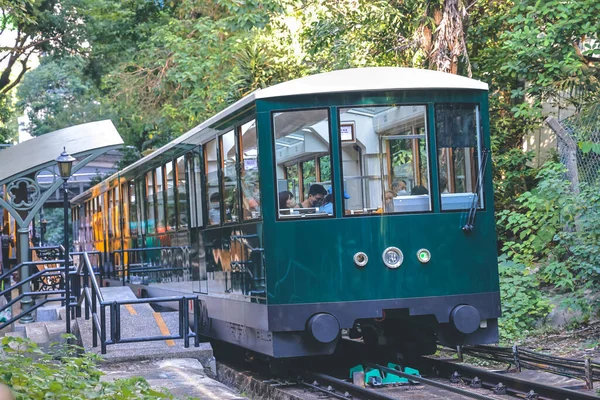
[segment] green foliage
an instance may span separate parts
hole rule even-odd
[[[526,336],[526,334],[537,327],[540,319],[543,319],[551,311],[551,306],[548,300],[544,298],[540,290],[540,284],[536,276],[522,264],[517,263],[508,259],[505,254],[499,258],[499,266],[501,297],[503,315],[499,321],[501,336],[502,341],[512,341],[520,337]]]
[[[564,166],[554,163],[547,163],[537,176],[539,180],[536,188],[519,196],[515,209],[499,212],[497,220],[498,230],[501,234],[500,238],[504,244],[502,249],[504,259],[523,266],[538,282],[549,290],[570,294],[568,307],[581,309],[585,318],[598,314],[598,298],[592,294],[600,281],[600,245],[600,194],[596,188],[581,184],[579,192],[571,190],[570,183],[564,179]]]
[[[58,399],[139,399],[151,400],[156,399],[169,399],[174,398],[166,392],[153,390],[143,378],[136,377],[127,379],[118,379],[112,382],[101,381],[102,372],[97,368],[98,357],[90,353],[86,353],[78,356],[79,348],[70,345],[54,347],[48,355],[41,351],[36,344],[27,339],[23,339],[15,337],[2,337],[0,344],[0,349],[3,354],[0,375],[0,382],[9,386],[15,395],[17,400]]]
[[[17,105],[21,110],[26,112],[30,121],[30,134],[37,136],[63,128],[83,123],[109,118],[107,107],[103,107],[99,100],[100,94],[89,77],[84,73],[88,63],[83,57],[77,56],[70,57],[42,57],[40,66],[27,74],[18,88],[17,94],[19,98]]]

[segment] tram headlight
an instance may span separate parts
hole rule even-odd
[[[382,257],[384,264],[389,268],[395,269],[399,267],[403,263],[404,257],[402,251],[396,247],[389,247],[384,250]]]
[[[428,263],[430,261],[431,257],[431,253],[426,249],[419,249],[417,253],[417,257],[418,261],[424,264]]]

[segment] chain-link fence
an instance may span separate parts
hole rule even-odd
[[[558,149],[560,160],[567,168],[567,177],[571,182],[574,190],[578,190],[580,182],[585,182],[589,185],[600,186],[600,105],[594,105],[583,110],[566,119],[559,121],[552,117],[548,118],[545,122],[556,132]]]

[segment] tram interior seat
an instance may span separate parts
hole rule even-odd
[[[314,214],[318,212],[318,208],[316,207],[312,207],[308,208],[298,208],[286,209],[282,209],[279,211],[281,216],[295,216],[309,214]]]
[[[442,193],[441,198],[442,210],[459,210],[469,209],[472,205],[475,194],[473,193]]]
[[[429,211],[430,209],[429,195],[408,195],[406,196],[397,196],[393,198],[394,210],[396,212],[416,212]]]

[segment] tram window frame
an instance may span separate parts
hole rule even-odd
[[[187,169],[188,179],[188,186],[190,203],[189,204],[190,209],[191,228],[197,228],[204,227],[205,216],[204,197],[205,190],[204,186],[203,151],[203,146],[199,146],[187,155],[188,159]]]
[[[479,103],[461,102],[439,102],[434,105],[434,117],[436,149],[436,159],[438,170],[438,196],[441,212],[463,212],[471,207],[473,202],[470,200],[461,207],[448,207],[444,208],[444,198],[441,194],[472,194],[473,192],[466,191],[462,192],[456,192],[456,178],[454,154],[455,150],[463,150],[468,147],[441,147],[440,142],[440,135],[438,123],[438,110],[444,107],[451,106],[458,106],[459,108],[472,107],[475,116],[474,120],[475,136],[476,144],[474,150],[476,154],[474,158],[475,164],[475,168],[471,170],[472,180],[470,187],[476,186],[478,180],[480,183],[477,205],[477,210],[485,210],[485,200],[486,192],[482,183],[487,171],[482,171],[482,176],[479,175],[482,161],[484,144],[482,123],[481,120],[481,106]],[[444,193],[441,187],[441,173],[444,169],[448,175],[446,179],[446,185],[447,193]],[[445,168],[440,164],[441,151],[445,150],[445,155],[447,164]],[[455,179],[450,179],[453,175]],[[465,185],[465,189],[470,185]]]
[[[207,218],[205,227],[209,228],[219,226],[222,224],[223,218],[223,206],[220,179],[220,167],[218,137],[216,137],[203,144],[203,150],[204,180],[203,185],[205,202],[207,209]],[[218,216],[219,220],[211,224],[211,203],[210,199],[214,194],[218,194],[218,200],[219,202],[218,206],[219,214]],[[209,183],[215,181],[208,175],[212,173],[216,173],[216,185],[213,186],[218,190],[211,193]],[[213,144],[216,160],[209,160],[207,152],[212,151]],[[216,162],[216,171],[209,171],[209,162]],[[213,218],[215,212],[213,211]]]
[[[174,166],[174,159],[164,165],[165,197],[165,219],[166,231],[169,232],[177,230],[177,217],[176,200],[175,185],[174,187],[175,180],[176,166]],[[168,171],[170,165],[171,171],[171,189],[169,189],[169,180]],[[171,208],[170,205],[171,201],[173,202]]]
[[[237,167],[239,172],[238,177],[238,189],[240,198],[242,222],[250,221],[254,221],[262,219],[262,211],[260,185],[260,160],[258,156],[258,125],[255,117],[241,123],[236,127],[238,138],[238,163]],[[244,142],[244,135],[249,132],[253,125],[254,127],[253,137],[255,144],[254,148],[245,149]],[[246,163],[246,157],[251,160],[252,155],[246,153],[256,149],[256,157],[255,155],[256,164]]]
[[[108,213],[107,217],[108,221],[108,234],[109,238],[115,237],[114,236],[114,222],[113,218],[114,214],[114,205],[112,199],[112,190],[108,190],[105,195],[107,200],[108,208],[107,206]]]
[[[137,206],[136,185],[136,180],[132,179],[126,183],[128,186],[128,192],[129,200],[128,204],[129,208],[129,229],[130,237],[137,236],[139,235],[139,222]]]
[[[121,230],[123,233],[123,237],[130,238],[129,213],[129,185],[127,181],[120,184],[121,190],[121,195],[122,209],[121,213],[122,223]]]
[[[363,108],[375,109],[380,108],[422,107],[423,125],[417,129],[424,129],[423,133],[403,134],[401,130],[391,135],[378,134],[379,158],[377,162],[379,166],[378,175],[382,192],[381,205],[376,209],[366,212],[357,212],[347,207],[347,201],[342,201],[343,217],[417,214],[434,213],[433,202],[432,161],[430,155],[431,144],[430,139],[430,120],[429,116],[430,104],[424,103],[392,103],[369,105],[346,105],[337,108],[338,133],[341,137],[340,126],[347,120],[341,115],[350,110],[359,110]],[[391,191],[393,182],[390,159],[391,155],[387,149],[383,152],[383,143],[387,140],[386,147],[390,145],[392,140],[410,140],[412,157],[421,158],[421,152],[419,148],[415,149],[415,140],[424,139],[424,153],[426,157],[425,162],[427,169],[423,175],[421,170],[417,173],[413,170],[413,178],[418,175],[420,183],[416,183],[412,187],[422,186],[423,176],[427,177],[427,209],[421,210],[410,209],[402,211],[386,211],[386,192]],[[355,127],[355,142],[347,143],[339,141],[340,169],[343,193],[347,193],[351,191],[346,186],[346,177],[344,169],[343,147],[354,147],[358,146],[358,150],[360,159],[359,168],[360,177],[374,175],[364,171],[365,165],[364,148],[357,145],[359,133],[356,131],[359,127],[355,120],[351,122]],[[407,196],[412,194],[406,192]]]
[[[221,197],[221,203],[220,207],[222,211],[220,217],[222,225],[239,223],[240,208],[239,193],[239,158],[238,133],[237,129],[233,128],[227,130],[223,133],[218,135],[218,149],[219,181]],[[233,145],[235,149],[235,153],[233,169],[234,173],[233,187],[231,195],[230,194],[232,204],[227,209],[226,198],[229,192],[226,190],[225,179],[227,178],[225,164],[227,158],[225,152],[223,140],[229,135],[233,133]],[[229,209],[229,219],[227,212]]]
[[[117,183],[117,186],[113,188],[113,200],[114,210],[113,214],[114,224],[114,236],[120,239],[122,233],[121,229],[121,225],[120,200],[119,186]]]
[[[160,235],[166,233],[166,226],[165,187],[165,177],[164,164],[155,168],[155,191],[156,213],[156,233]]]
[[[186,172],[187,160],[186,155],[182,155],[174,160],[175,170],[175,180],[176,184],[174,188],[175,192],[176,217],[178,230],[187,230],[190,225],[190,220],[188,198],[188,178]],[[183,187],[183,191],[179,188]],[[181,220],[183,216],[185,219]]]
[[[312,214],[284,215],[280,214],[279,197],[279,179],[277,175],[278,162],[277,157],[277,136],[276,121],[275,117],[285,113],[322,111],[326,113],[326,118],[318,121],[317,123],[325,123],[328,132],[327,141],[328,152],[323,154],[318,154],[304,158],[299,158],[293,161],[280,163],[283,169],[285,178],[287,181],[288,168],[296,164],[298,173],[299,196],[296,200],[297,204],[301,204],[304,197],[308,198],[308,193],[304,194],[305,188],[307,193],[310,187],[306,188],[303,179],[303,172],[302,164],[308,161],[314,162],[315,168],[315,183],[322,183],[318,180],[319,168],[319,158],[326,156],[330,156],[330,167],[333,172],[333,155],[332,145],[333,133],[331,128],[332,124],[332,115],[330,107],[318,107],[314,108],[291,109],[271,111],[270,115],[271,127],[271,137],[272,161],[274,166],[273,177],[275,184],[275,212],[277,221],[298,220],[306,219],[305,216],[309,216],[309,219],[332,218],[336,218],[335,203],[331,214],[327,213],[316,212]],[[332,182],[329,189],[335,191]],[[314,132],[305,132],[309,134]],[[285,136],[293,134],[293,132]]]
[[[147,235],[154,235],[156,232],[156,203],[154,193],[155,195],[155,188],[154,184],[155,178],[155,171],[151,170],[146,173],[145,178],[145,205],[146,213],[145,218],[147,230]]]

